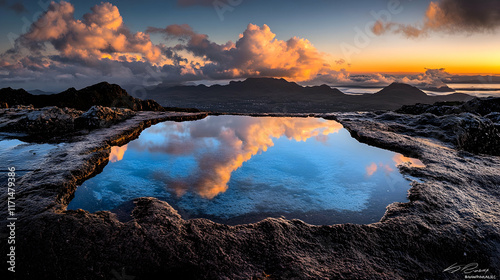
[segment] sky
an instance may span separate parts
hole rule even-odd
[[[275,77],[306,84],[386,84],[395,81],[436,86],[464,75],[500,75],[500,37],[498,31],[500,24],[500,0],[438,0],[434,1],[418,0],[289,0],[285,1],[243,0],[184,0],[158,1],[143,0],[97,1],[44,1],[0,0],[0,57],[0,87],[7,87],[56,91],[71,87],[79,88],[103,81],[148,87],[164,85],[198,83],[210,83],[254,77]]]

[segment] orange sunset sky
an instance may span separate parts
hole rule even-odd
[[[141,1],[69,1],[37,2],[5,0],[0,2],[1,20],[0,36],[4,38],[0,44],[0,86],[61,90],[69,86],[82,87],[105,80],[113,83],[133,85],[182,84],[225,81],[253,77],[276,77],[307,84],[351,85],[387,84],[396,80],[414,84],[438,84],[444,82],[459,82],[462,75],[481,75],[500,76],[500,37],[497,32],[500,21],[500,1],[494,0],[469,1],[461,0],[413,1],[408,0],[318,1],[205,0]]]

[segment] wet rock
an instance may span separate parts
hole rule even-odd
[[[136,114],[131,109],[116,108],[112,108],[100,106],[92,106],[89,110],[74,120],[76,129],[92,129],[109,127],[112,125],[131,117]]]
[[[32,134],[53,134],[66,133],[74,130],[74,119],[82,114],[83,112],[75,109],[52,107],[46,107],[38,110],[34,110],[31,108],[23,108],[23,110],[29,111],[24,118],[19,121],[16,128],[19,131],[23,131]]]
[[[500,126],[498,122],[500,119],[499,115],[500,109],[500,98],[475,98],[465,103],[459,102],[450,103],[442,102],[431,105],[421,104],[404,106],[395,112],[399,113],[408,114],[413,116],[396,115],[393,113],[387,113],[388,116],[393,116],[393,119],[400,118],[406,119],[404,128],[400,123],[395,125],[399,131],[405,132],[411,131],[413,135],[430,136],[445,142],[452,143],[457,149],[475,153],[494,155],[500,155]],[[387,116],[381,116],[380,119],[387,119]]]
[[[500,98],[498,97],[496,97],[491,98],[475,98],[463,104],[461,107],[464,112],[468,112],[484,116],[490,113],[495,112],[500,112]]]
[[[31,105],[27,106],[23,105],[17,105],[12,108],[0,110],[0,131],[25,133],[37,139],[33,140],[42,141],[54,137],[62,137],[69,136],[81,130],[90,130],[102,128],[106,128],[123,121],[135,115],[137,113],[129,109],[119,108],[111,108],[100,106],[93,106],[86,112],[70,108],[47,107],[36,109]]]
[[[440,116],[452,114],[468,113],[472,113],[477,115],[484,116],[493,112],[500,112],[500,98],[496,97],[492,98],[474,98],[466,102],[438,102],[431,105],[429,104],[425,104],[405,105],[400,108],[395,112],[406,114],[411,114],[416,115],[426,113],[431,113]]]
[[[497,125],[500,125],[500,112],[492,112],[484,117],[489,119]]]
[[[41,170],[28,174],[18,181],[16,201],[19,270],[15,275],[20,279],[32,279],[34,274],[49,279],[114,279],[118,275],[128,279],[327,279],[464,279],[464,273],[447,273],[442,271],[454,263],[464,264],[476,263],[493,275],[500,274],[500,196],[499,157],[472,154],[466,155],[451,148],[448,142],[441,141],[424,132],[436,131],[440,125],[453,127],[457,120],[447,119],[431,114],[416,116],[393,113],[351,113],[319,116],[338,119],[359,141],[419,158],[426,164],[426,168],[402,167],[402,173],[420,178],[421,182],[413,181],[409,194],[409,202],[391,204],[381,221],[368,225],[343,224],[339,225],[311,226],[298,220],[269,219],[253,224],[230,226],[214,223],[205,219],[183,220],[172,206],[155,198],[139,198],[135,200],[130,220],[121,223],[114,214],[107,211],[92,213],[83,210],[69,211],[64,210],[78,185],[104,168],[108,158],[110,145],[123,145],[138,135],[148,125],[161,121],[200,118],[202,114],[184,114],[140,112],[135,116],[115,125],[112,129],[93,130],[74,143],[58,147]],[[5,192],[0,194],[0,208],[7,209]],[[466,119],[473,124],[478,116],[454,116]],[[1,242],[0,249],[5,252],[7,243]],[[0,228],[5,228],[6,219],[0,221]],[[420,128],[412,128],[411,123],[419,123]]]

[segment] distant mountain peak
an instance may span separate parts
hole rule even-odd
[[[243,81],[232,81],[228,84],[231,86],[243,86],[249,88],[266,88],[287,87],[302,87],[294,82],[290,82],[282,78],[257,77],[251,77],[249,78],[248,78]]]
[[[402,83],[394,82],[373,95],[378,96],[384,96],[388,97],[390,96],[400,98],[425,98],[429,96],[424,92],[416,87],[413,86],[408,84]]]

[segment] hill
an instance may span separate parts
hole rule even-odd
[[[153,100],[140,100],[129,95],[126,91],[116,84],[110,84],[106,82],[102,82],[79,90],[72,88],[57,94],[39,95],[34,95],[29,93],[23,89],[18,89],[6,88],[0,89],[0,104],[11,106],[18,105],[32,105],[37,108],[49,106],[56,106],[61,108],[66,107],[85,111],[96,105],[111,107],[127,108],[136,111],[164,111],[163,107]]]
[[[442,96],[430,96],[417,88],[406,84],[394,83],[374,94],[368,94],[356,96],[346,95],[339,90],[326,85],[306,87],[282,79],[266,78],[249,78],[243,81],[232,81],[228,85],[196,86],[159,86],[147,92],[148,96],[164,106],[185,107],[194,107],[204,110],[228,113],[279,112],[284,113],[350,111],[393,110],[397,109],[404,105],[412,105],[418,103],[429,104],[445,101],[466,101],[473,98],[469,95],[458,93]]]

